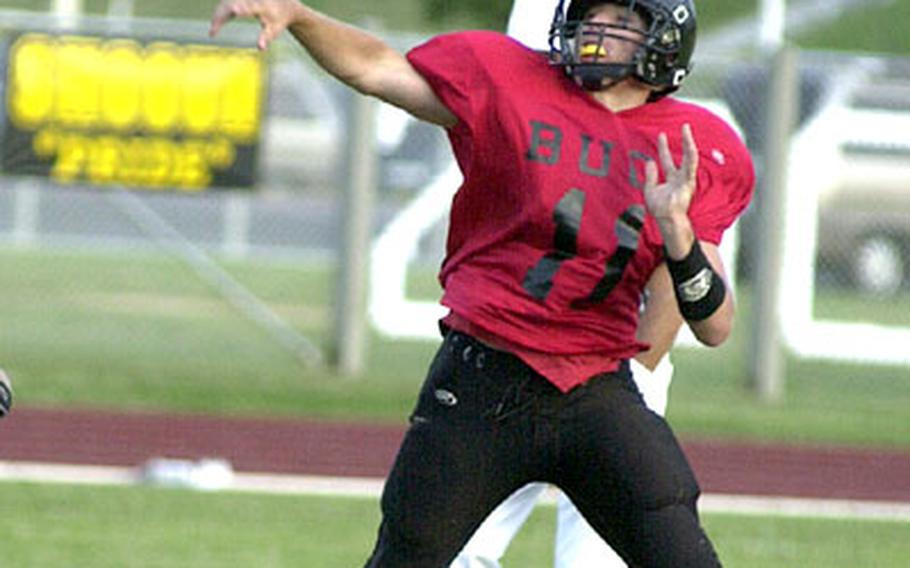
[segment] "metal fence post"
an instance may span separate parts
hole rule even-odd
[[[239,258],[245,258],[249,253],[250,247],[251,204],[248,195],[241,195],[237,192],[232,192],[223,199],[222,207],[223,213],[223,225],[222,250],[228,255]]]
[[[336,291],[336,332],[334,353],[338,370],[345,375],[357,375],[362,372],[365,364],[367,345],[366,293],[371,232],[374,211],[375,191],[377,184],[377,146],[375,128],[378,101],[350,91],[348,99],[347,142],[345,161],[347,179],[342,213],[343,239]]]
[[[797,53],[793,47],[783,44],[773,53],[771,78],[767,103],[767,133],[764,151],[763,183],[756,202],[757,212],[757,261],[753,289],[752,327],[750,357],[750,377],[753,387],[761,399],[769,402],[780,401],[784,395],[784,362],[778,314],[784,241],[783,224],[785,192],[800,189],[788,187],[788,163],[790,156],[790,142],[797,116],[799,99]]]
[[[40,215],[40,191],[35,183],[27,178],[14,181],[15,195],[12,229],[12,238],[14,243],[18,245],[33,245],[37,239]]]
[[[69,29],[75,27],[76,23],[78,19],[84,11],[83,0],[52,0],[50,9],[57,19],[57,25],[62,29]]]

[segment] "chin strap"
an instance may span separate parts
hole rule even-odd
[[[568,68],[570,74],[585,90],[592,91],[605,90],[633,75],[634,64],[626,63],[628,64],[582,64],[574,65]]]

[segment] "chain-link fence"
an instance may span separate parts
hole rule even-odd
[[[898,219],[909,210],[901,202],[910,181],[910,138],[904,128],[910,118],[910,60],[898,58],[804,52],[800,56],[798,130],[804,132],[813,120],[832,121],[829,160],[815,163],[821,178],[828,178],[828,183],[818,187],[818,275],[821,285],[844,288],[851,287],[873,296],[897,294],[905,282],[903,276],[904,253],[897,254],[898,249],[905,249],[906,233]],[[692,92],[723,98],[743,131],[761,174],[767,109],[764,102],[771,71],[761,63],[739,61],[720,66],[718,83],[704,91],[705,64],[694,77]],[[883,255],[877,260],[862,252],[864,238],[875,235],[892,235],[889,247],[894,255]],[[742,272],[749,273],[750,241],[747,237],[743,242]],[[796,155],[794,160],[808,160],[814,157]]]
[[[910,177],[910,63],[906,58],[802,51],[799,55],[797,124],[790,150],[788,183],[786,188],[767,188],[763,182],[763,156],[768,113],[767,94],[771,71],[766,63],[749,61],[703,62],[688,91],[691,95],[719,98],[729,107],[755,157],[759,181],[756,204],[770,191],[783,190],[785,207],[782,290],[778,315],[788,348],[798,355],[827,358],[888,363],[908,363],[901,345],[906,341],[910,319],[907,307],[908,226]],[[752,280],[756,251],[760,246],[754,205],[742,220],[737,270],[747,291],[766,284]]]
[[[276,47],[266,60],[259,142],[248,164],[252,181],[247,188],[146,189],[88,183],[82,178],[64,184],[50,175],[4,175],[0,180],[0,251],[5,263],[0,314],[0,355],[10,366],[79,366],[92,372],[152,379],[163,368],[197,382],[217,381],[227,367],[261,375],[263,366],[279,374],[299,373],[299,361],[316,362],[330,349],[334,315],[333,268],[338,262],[343,218],[344,154],[349,141],[348,92],[313,68],[299,49],[287,42]],[[801,54],[800,119],[792,162],[811,174],[805,184],[787,189],[806,198],[788,212],[787,255],[813,259],[792,271],[782,293],[807,312],[799,321],[835,321],[868,326],[844,331],[861,335],[872,326],[910,327],[907,282],[910,193],[910,65],[907,59],[818,53]],[[445,206],[458,181],[444,133],[383,105],[377,120],[378,199],[372,233],[378,237],[371,291],[400,323],[409,307],[434,300],[433,273],[441,257]],[[769,69],[765,62],[745,56],[729,58],[704,53],[681,95],[706,104],[734,120],[755,155],[760,181]],[[88,18],[66,34],[113,40],[127,38],[144,42],[205,43],[204,24],[133,20],[128,22]],[[740,297],[746,300],[754,283],[752,272],[757,241],[751,210],[740,222],[736,261]],[[4,19],[4,62],[24,30],[54,35],[54,21],[22,15]],[[227,37],[227,46],[249,45],[255,28],[239,25]],[[401,49],[418,42],[420,37],[389,36]],[[200,373],[200,359],[215,366],[216,372]],[[4,94],[10,98],[9,73],[3,72]],[[19,154],[23,148],[5,148],[4,156]],[[14,121],[5,113],[1,120],[8,130]],[[805,326],[806,334],[823,333]]]

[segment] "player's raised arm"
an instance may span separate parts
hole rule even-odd
[[[648,164],[645,194],[648,210],[656,219],[664,240],[667,265],[671,276],[680,312],[698,340],[707,345],[716,346],[726,340],[732,330],[734,311],[734,305],[726,283],[726,274],[720,254],[716,245],[696,239],[688,211],[696,186],[696,175],[698,167],[698,149],[689,125],[684,125],[682,131],[683,155],[678,167],[671,155],[666,135],[661,135],[658,141],[659,161],[666,180],[659,184],[658,165],[652,162]]]
[[[264,49],[284,31],[288,30],[322,68],[341,81],[361,93],[379,98],[410,113],[418,118],[447,128],[455,125],[457,120],[453,113],[441,102],[421,75],[411,66],[406,57],[373,35],[320,13],[294,0],[223,0],[216,8],[212,18],[210,35],[215,36],[226,23],[235,18],[252,18],[258,20],[262,28],[258,43],[259,49]]]

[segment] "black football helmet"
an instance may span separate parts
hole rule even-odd
[[[693,0],[570,0],[566,9],[566,0],[559,0],[550,29],[550,59],[553,64],[560,65],[587,90],[600,90],[631,76],[649,85],[660,87],[651,95],[653,100],[677,90],[691,69],[691,60],[696,40],[696,14]],[[615,4],[624,6],[640,15],[644,21],[646,29],[640,30],[614,25],[583,23],[588,10],[602,4]],[[617,37],[617,30],[623,30],[622,40],[629,37],[631,31],[638,48],[629,62],[612,63],[597,60],[602,56],[598,50],[584,47],[599,44],[607,37]]]

